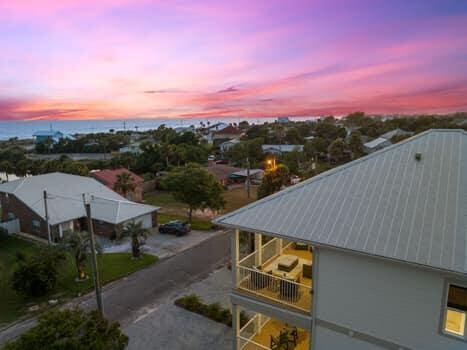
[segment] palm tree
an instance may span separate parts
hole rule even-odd
[[[12,173],[13,171],[13,166],[11,162],[7,160],[5,160],[0,163],[0,171],[5,173],[6,177],[6,180],[8,183],[9,179],[8,175]]]
[[[124,197],[127,197],[128,192],[134,191],[136,186],[134,181],[129,172],[124,172],[118,175],[117,176],[117,180],[114,185],[114,190],[122,193]]]
[[[78,274],[77,280],[82,280],[87,279],[86,271],[85,271],[87,259],[91,251],[91,241],[89,233],[84,231],[83,232],[71,231],[66,233],[63,245],[65,249],[71,252],[74,258],[75,264]],[[96,244],[96,250],[100,253],[102,248]]]
[[[132,221],[127,223],[123,229],[123,236],[131,237],[132,253],[133,258],[139,258],[141,254],[140,245],[141,247],[141,239],[147,238],[148,230],[142,227],[142,222],[138,221],[138,222]]]

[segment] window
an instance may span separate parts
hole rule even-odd
[[[444,319],[444,330],[446,333],[465,338],[467,335],[466,323],[467,315],[467,288],[453,284],[449,285],[447,305],[445,312]]]

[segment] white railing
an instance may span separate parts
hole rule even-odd
[[[238,265],[245,267],[251,267],[255,266],[257,259],[256,260],[257,255],[257,251],[254,251],[254,252],[248,255],[241,259],[238,263]]]
[[[261,254],[262,252],[261,260],[262,264],[266,264],[268,262],[272,259],[276,257],[280,254],[280,250],[279,243],[280,245],[280,240],[276,238],[273,238],[273,239],[269,241],[265,244],[262,247]]]
[[[238,337],[239,350],[270,350],[270,348],[268,347],[253,341],[253,340],[239,336]]]
[[[262,246],[261,251],[261,260],[259,257],[260,252],[257,250],[251,253],[243,258],[239,261],[239,265],[245,267],[254,267],[258,261],[263,264],[278,256],[281,251],[279,246],[280,240],[276,238],[273,238]]]
[[[269,274],[257,269],[241,266],[237,266],[238,288],[242,289],[268,299],[297,308],[306,312],[311,312],[311,295],[312,289],[311,287],[294,281]]]
[[[294,242],[289,240],[283,239],[282,242],[282,246],[281,253],[286,249],[290,247],[291,247]]]

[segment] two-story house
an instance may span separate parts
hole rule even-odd
[[[382,349],[405,350],[466,350],[467,345],[467,133],[462,130],[430,130],[354,161],[338,167],[216,219],[216,224],[235,229],[232,239],[232,275],[234,286],[231,296],[235,340],[233,349],[256,349],[371,350]],[[240,255],[240,239],[244,232],[254,233],[256,249],[249,255]],[[246,324],[240,324],[240,310],[251,318]]]

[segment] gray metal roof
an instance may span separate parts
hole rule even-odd
[[[466,274],[467,270],[467,133],[462,130],[431,130],[329,171],[216,219],[215,222],[221,225],[276,235],[298,240],[308,241],[315,244],[330,246]],[[415,160],[415,153],[421,153],[421,160]]]
[[[40,216],[45,219],[45,213],[43,197],[43,190],[47,191],[48,197],[49,223],[53,225],[86,216],[81,194],[85,193],[90,200],[93,218],[110,223],[117,224],[155,211],[160,208],[152,206],[129,201],[93,178],[59,173],[46,174],[28,177],[6,183],[0,185],[0,191],[14,195]]]
[[[379,147],[383,145],[390,145],[391,143],[388,139],[380,137],[371,141],[364,143],[364,147],[371,149],[377,147]]]
[[[262,147],[262,151],[265,152],[272,152],[270,151],[282,152],[303,151],[303,149],[304,145],[300,145],[282,144],[263,144]]]

